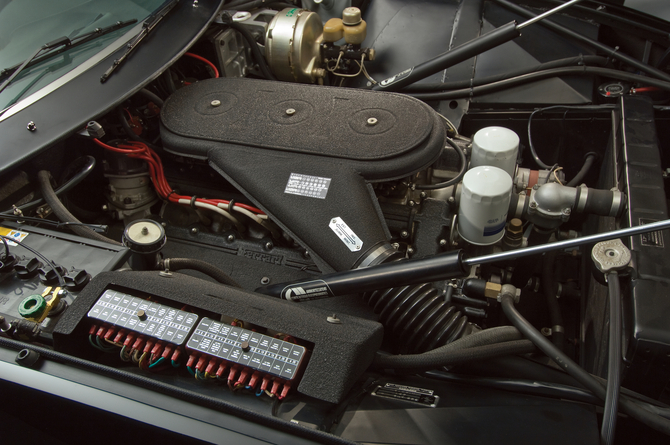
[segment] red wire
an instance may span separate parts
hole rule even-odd
[[[104,143],[98,139],[93,139],[96,144],[106,149],[111,151],[125,154],[130,157],[144,160],[148,166],[150,175],[155,188],[158,193],[163,199],[167,199],[171,202],[178,203],[180,199],[193,199],[190,197],[174,193],[165,176],[162,161],[155,151],[145,144],[139,141],[129,141],[116,147]],[[196,198],[196,201],[216,206],[219,204],[229,204],[229,201],[220,199],[210,199]],[[264,214],[261,210],[245,204],[237,203],[233,205],[260,214]]]
[[[196,54],[192,53],[185,53],[184,55],[201,61],[205,63],[211,67],[214,72],[214,78],[218,78],[219,77],[219,73],[215,65],[211,62],[205,58]]]
[[[658,87],[648,86],[649,87],[644,87],[634,88],[635,90],[635,92],[645,92],[656,91],[660,89]]]

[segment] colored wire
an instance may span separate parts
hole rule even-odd
[[[180,366],[180,363],[178,363],[173,360],[171,360],[171,365],[176,368]]]
[[[131,360],[131,355],[125,351],[127,351],[127,346],[124,345],[121,350],[119,354],[120,355],[120,359],[125,362],[130,362]]]
[[[149,363],[149,368],[153,368],[164,362],[166,360],[164,357],[160,357],[159,359],[154,362],[150,364]]]
[[[187,371],[193,376],[195,376],[195,371],[189,366],[187,366]]]
[[[208,199],[196,198],[194,201],[192,196],[180,195],[174,192],[167,181],[164,172],[162,162],[157,153],[146,144],[140,141],[129,141],[116,147],[106,144],[98,139],[94,139],[94,143],[107,150],[127,155],[129,157],[143,160],[147,163],[152,181],[156,190],[160,197],[173,203],[190,206],[192,200],[196,207],[203,208],[217,212],[234,223],[240,232],[245,228],[229,211],[234,210],[248,216],[251,214],[254,221],[261,223],[267,217],[261,210],[249,205],[239,203],[235,203],[230,210],[230,201],[219,199]]]
[[[205,58],[196,54],[192,53],[185,53],[184,55],[201,61],[205,63],[213,70],[214,74],[214,78],[219,78],[219,73],[215,65],[211,62]]]

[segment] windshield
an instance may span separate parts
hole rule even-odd
[[[135,19],[141,22],[164,3],[164,0],[122,0],[118,1],[100,0],[0,0],[0,70],[12,67],[22,62],[44,44],[64,36],[70,39],[119,22]],[[117,30],[86,43],[54,55],[41,62],[24,69],[0,95],[0,109],[3,109],[33,92],[37,91],[80,65],[131,29],[128,27]],[[9,75],[1,75],[1,82]]]

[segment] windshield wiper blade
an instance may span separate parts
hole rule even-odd
[[[70,45],[71,41],[66,37],[62,37],[51,42],[45,44],[39,48],[17,68],[14,71],[10,76],[0,87],[0,92],[2,92],[23,69],[41,53],[48,50],[62,46],[66,45]]]
[[[107,70],[100,78],[100,83],[105,83],[110,76],[127,58],[133,51],[166,15],[172,10],[179,0],[168,0],[163,7],[154,14],[144,21],[142,30],[127,44],[125,53],[118,59],[114,60],[113,64]]]
[[[53,57],[54,49],[61,48],[58,53],[70,48],[81,45],[98,37],[136,23],[138,19],[130,19],[132,20],[120,21],[106,27],[96,29],[92,31],[70,39],[67,37],[62,37],[46,44],[41,47],[27,59],[20,63],[0,71],[0,77],[10,74],[12,75],[0,86],[0,93],[26,68],[40,62],[49,57]]]

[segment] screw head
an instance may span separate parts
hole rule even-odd
[[[534,201],[533,201],[529,203],[529,207],[532,209],[536,209],[537,207],[537,203]]]
[[[546,337],[548,337],[552,335],[552,331],[551,328],[545,327],[544,326],[541,330],[541,334]]]
[[[102,204],[102,209],[103,211],[107,211],[108,209],[108,207],[105,203],[103,206]]]
[[[265,248],[268,250],[271,250],[273,248],[273,244],[272,242],[268,242],[265,244]]]
[[[193,234],[197,234],[199,232],[198,228],[195,228],[195,227],[191,229],[191,233]]]
[[[221,105],[221,101],[219,100],[212,100],[210,103],[211,106],[214,107],[219,107]]]
[[[393,246],[396,250],[399,249],[399,243],[392,243],[392,248]]]
[[[455,198],[453,197],[449,197],[447,200],[447,201],[449,204],[453,204],[455,202]]]
[[[228,242],[232,242],[235,241],[235,236],[231,234],[232,235],[228,235],[227,240]]]
[[[295,114],[296,112],[296,110],[292,108],[290,108],[285,111],[286,115],[291,116]]]
[[[416,204],[415,201],[411,200],[408,203],[409,206],[412,207]]]
[[[566,207],[566,209],[565,207],[562,211],[562,213],[565,215],[570,215],[571,213],[571,209]]]
[[[408,231],[404,230],[400,233],[401,238],[407,238],[409,235]]]
[[[412,254],[415,252],[414,248],[410,246],[407,249],[407,253],[411,255]]]
[[[268,277],[262,277],[260,281],[262,283],[260,284],[266,285],[270,283],[270,278]]]
[[[446,246],[448,244],[446,239],[440,239],[439,244],[441,246]]]
[[[378,123],[378,119],[373,117],[371,117],[367,119],[367,123],[369,126],[373,126],[377,124]]]
[[[37,128],[35,123],[32,121],[30,121],[27,125],[27,130],[32,132],[36,131]]]

